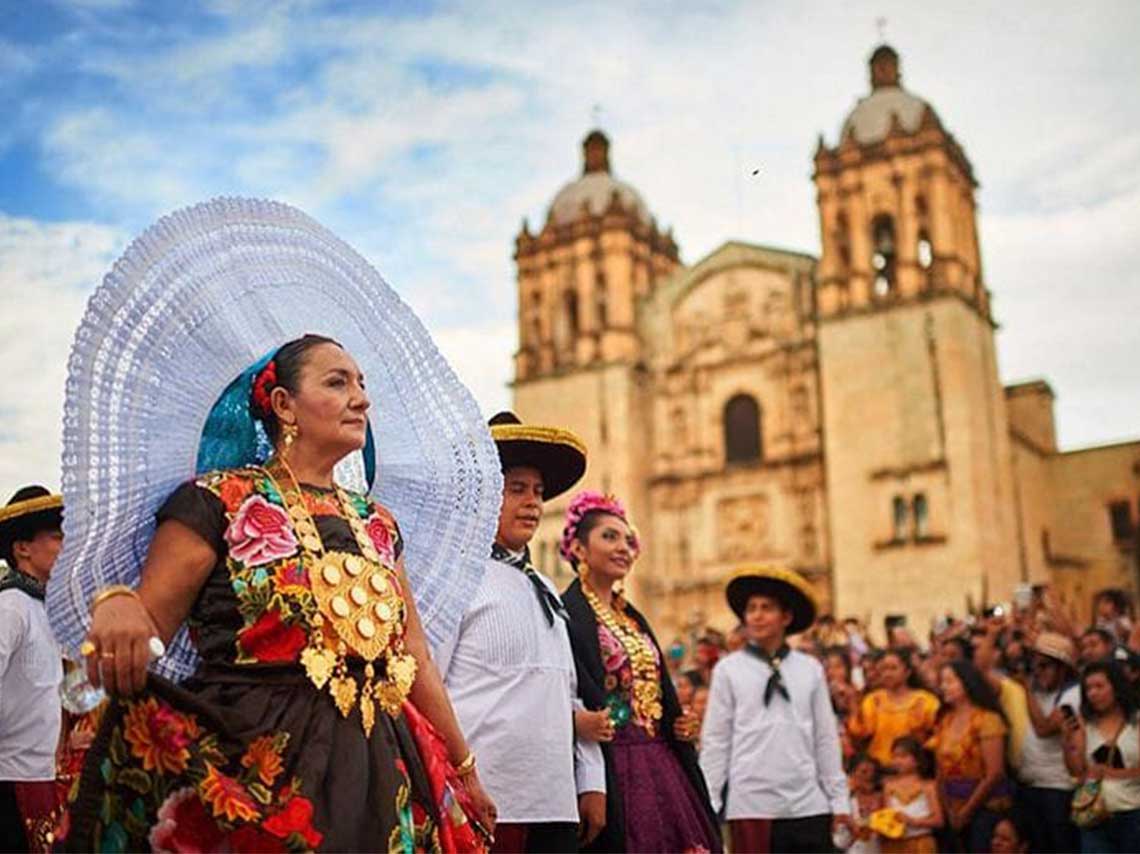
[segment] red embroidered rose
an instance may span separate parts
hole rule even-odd
[[[173,792],[161,805],[157,813],[157,821],[150,831],[149,840],[152,850],[159,852],[192,852],[215,851],[220,849],[224,838],[223,832],[216,822],[207,812],[204,805],[193,788],[188,787]]]
[[[394,540],[391,528],[381,516],[373,514],[369,519],[366,525],[367,532],[382,560],[390,565],[394,560]]]
[[[270,393],[277,384],[276,360],[270,360],[254,379],[250,397],[251,411],[255,417],[263,419],[269,416],[272,411],[272,407]]]
[[[228,477],[218,486],[219,497],[228,512],[235,512],[240,506],[243,500],[251,493],[253,488],[252,484],[248,479],[241,477]]]
[[[189,747],[201,734],[194,717],[178,713],[168,705],[151,697],[145,700],[132,702],[124,718],[124,736],[130,747],[132,756],[142,760],[144,771],[157,771],[161,774],[180,774],[185,770],[190,756]]]
[[[233,517],[225,533],[225,539],[230,549],[230,556],[252,568],[293,554],[297,549],[297,543],[288,514],[280,506],[270,503],[260,495],[253,495],[241,507]]]
[[[316,849],[324,836],[312,826],[313,808],[311,801],[303,797],[293,796],[282,808],[279,812],[265,820],[262,825],[266,831],[281,839],[286,839],[293,833],[299,833],[310,848]]]
[[[307,643],[307,635],[300,626],[284,624],[278,610],[265,611],[251,626],[238,631],[238,642],[247,656],[262,662],[294,662]]]
[[[245,824],[227,835],[228,851],[237,852],[258,852],[258,854],[282,854],[289,850],[284,841],[266,832],[255,824]]]

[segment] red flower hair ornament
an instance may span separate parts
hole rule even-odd
[[[250,400],[252,414],[260,420],[264,420],[272,414],[271,392],[278,383],[277,378],[276,360],[272,358],[255,377],[252,386]]]
[[[571,544],[577,538],[579,526],[584,518],[591,512],[599,512],[618,517],[630,527],[634,538],[634,557],[640,552],[640,544],[637,531],[629,520],[624,506],[614,495],[604,495],[598,492],[586,490],[578,493],[571,502],[567,510],[566,520],[560,543],[560,553],[565,560],[571,561]]]

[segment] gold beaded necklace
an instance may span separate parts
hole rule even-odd
[[[299,540],[317,610],[310,618],[309,642],[299,658],[311,683],[320,691],[327,685],[338,709],[345,718],[359,704],[364,732],[369,736],[375,722],[376,704],[390,716],[397,716],[413,685],[417,669],[416,661],[405,649],[402,631],[406,610],[393,569],[384,565],[364,525],[344,490],[333,485],[344,517],[353,533],[362,555],[326,549],[304,499],[300,484],[284,459],[274,455],[263,470],[281,494]],[[361,686],[347,670],[347,657],[350,652],[366,661]],[[387,679],[377,677],[374,663],[383,657]],[[280,474],[287,477],[290,487],[282,490]]]
[[[585,597],[599,621],[621,644],[630,662],[633,679],[630,694],[635,718],[651,736],[656,735],[656,726],[663,714],[659,667],[653,646],[636,621],[625,612],[624,601],[620,595],[615,593],[612,608],[605,606],[583,577],[581,587]]]

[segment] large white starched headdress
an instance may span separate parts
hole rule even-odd
[[[223,197],[166,216],[135,240],[92,295],[75,337],[68,370],[63,443],[64,546],[48,584],[47,605],[54,632],[72,657],[89,629],[91,596],[110,583],[136,584],[155,526],[155,512],[179,484],[195,476],[203,425],[226,386],[258,359],[304,333],[324,334],[339,341],[361,366],[369,385],[377,478],[372,493],[395,514],[406,544],[406,568],[429,639],[435,646],[451,638],[480,579],[495,531],[503,489],[498,454],[477,404],[436,348],[421,322],[367,261],[325,228],[293,207],[262,200]],[[154,669],[176,680],[192,673],[198,659],[184,627]]]

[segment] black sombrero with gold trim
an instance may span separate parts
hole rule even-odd
[[[512,468],[525,466],[537,469],[543,477],[544,500],[548,500],[564,493],[576,484],[585,473],[587,461],[585,444],[577,435],[566,429],[523,424],[513,412],[501,412],[490,419],[491,435],[498,449],[504,474]]]
[[[815,594],[809,582],[793,570],[777,566],[758,565],[739,568],[733,575],[726,588],[726,597],[729,605],[742,622],[749,598],[754,595],[770,596],[780,601],[794,615],[787,629],[787,635],[796,634],[809,628],[814,621],[818,610]]]
[[[10,549],[14,541],[33,538],[39,531],[60,529],[62,525],[62,496],[51,492],[42,486],[35,485],[20,488],[4,507],[0,507],[0,555],[11,563]]]

